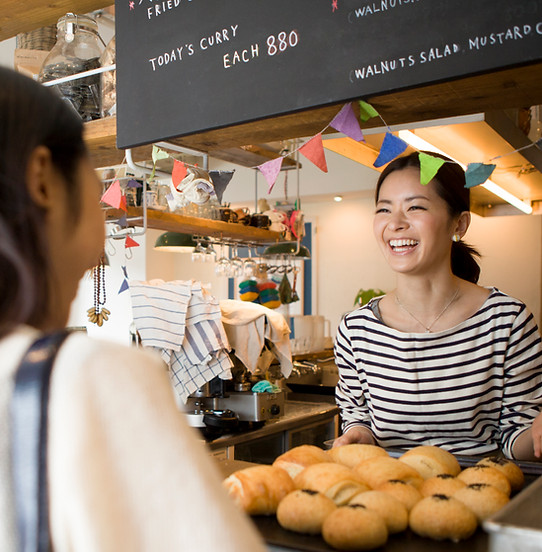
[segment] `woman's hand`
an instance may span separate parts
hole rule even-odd
[[[347,432],[333,442],[333,448],[335,447],[353,443],[370,444],[375,444],[375,440],[373,435],[371,431],[367,428],[363,426],[354,426],[347,430]],[[542,420],[541,422],[541,432],[542,430]]]
[[[542,413],[540,413],[535,419],[532,424],[531,431],[532,435],[533,447],[535,457],[540,459],[542,455]]]

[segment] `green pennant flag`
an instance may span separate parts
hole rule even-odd
[[[425,153],[423,152],[419,152],[420,170],[420,183],[425,186],[433,179],[441,167],[445,162],[445,160]]]
[[[155,145],[153,145],[152,152],[152,157],[153,163],[157,164],[156,163],[157,161],[161,159],[167,159],[169,156],[169,154]]]
[[[359,116],[361,121],[365,122],[372,118],[379,116],[378,112],[368,103],[362,100],[359,101],[360,114]]]

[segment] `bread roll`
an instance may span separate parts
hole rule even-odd
[[[264,465],[259,465],[236,471],[224,480],[223,484],[229,495],[240,508],[250,515],[274,515],[281,500],[289,493],[296,489],[293,481],[286,471],[272,466]]]
[[[440,474],[458,475],[461,470],[459,463],[453,454],[439,447],[426,445],[427,446],[419,446],[411,449],[402,455],[399,459],[417,470],[425,480]]]
[[[471,536],[477,528],[477,519],[474,513],[460,501],[454,498],[443,495],[433,495],[424,498],[414,506],[410,513],[409,525],[413,532],[421,536],[439,540],[449,539],[453,541],[463,540]]]
[[[325,519],[322,528],[322,535],[326,543],[337,549],[347,551],[355,551],[370,550],[384,545],[389,537],[384,520],[375,512],[367,509],[361,505],[351,505],[338,508]]]
[[[405,530],[408,525],[408,512],[406,506],[395,497],[382,491],[372,490],[354,496],[350,501],[349,505],[361,504],[370,510],[374,511],[382,517],[385,523],[389,534],[399,533]]]
[[[282,528],[292,531],[307,534],[320,534],[322,529],[322,525],[325,519],[330,513],[336,509],[335,503],[329,498],[323,494],[316,491],[304,490],[296,489],[285,497],[279,504],[277,510],[277,519]]]
[[[511,486],[507,477],[500,471],[496,468],[483,465],[476,465],[464,469],[458,476],[458,478],[464,481],[467,485],[483,483],[495,486],[509,497],[511,491]]]
[[[476,516],[479,524],[498,511],[509,502],[509,497],[493,485],[483,484],[471,484],[457,491],[453,496],[465,504]]]
[[[306,468],[295,477],[294,482],[297,489],[306,489],[321,492],[331,499],[338,505],[347,504],[350,499],[356,494],[369,489],[361,477],[345,466],[335,463],[330,462],[314,464]]]
[[[511,485],[512,492],[518,491],[522,489],[525,483],[525,478],[521,468],[512,461],[506,458],[494,456],[492,457],[487,457],[479,461],[477,465],[483,465],[493,467],[501,471],[508,479]]]
[[[414,506],[418,502],[424,497],[417,488],[412,485],[401,480],[388,480],[381,485],[376,489],[387,493],[389,494],[403,503],[409,512]]]
[[[355,473],[362,477],[371,488],[376,489],[386,481],[393,479],[399,479],[418,487],[423,483],[423,479],[417,470],[397,459],[389,457],[374,457],[366,460],[357,465],[354,469]]]
[[[273,463],[273,466],[283,469],[289,474],[292,479],[305,468],[313,464],[323,462],[331,462],[327,452],[317,446],[311,445],[300,445],[289,450],[277,457]]]
[[[353,443],[332,448],[328,453],[332,461],[345,465],[348,467],[353,468],[361,462],[372,457],[387,457],[389,456],[385,449],[375,445],[367,444]]]
[[[426,479],[420,488],[420,491],[423,496],[429,496],[435,494],[440,494],[448,496],[453,496],[455,492],[467,486],[465,482],[449,474],[442,474]]]

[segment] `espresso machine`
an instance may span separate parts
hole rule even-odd
[[[285,393],[281,389],[273,392],[256,392],[252,391],[253,386],[261,379],[249,372],[231,351],[230,356],[233,363],[232,380],[223,380],[216,377],[188,397],[185,407],[185,411],[190,424],[201,429],[206,436],[233,432],[260,427],[270,420],[278,419],[284,414],[285,402]]]

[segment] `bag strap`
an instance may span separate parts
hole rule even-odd
[[[50,376],[55,357],[62,343],[70,333],[67,329],[38,338],[30,347],[23,358],[15,377],[15,385],[11,404],[12,442],[12,464],[17,522],[19,537],[19,551],[24,552],[48,551],[50,547],[46,458],[47,440],[47,414]]]

